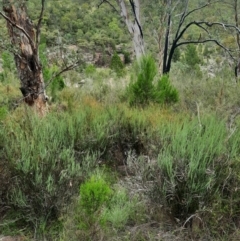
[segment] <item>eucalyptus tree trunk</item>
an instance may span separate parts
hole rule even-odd
[[[117,0],[120,8],[121,14],[121,15],[127,26],[128,30],[131,35],[134,49],[136,56],[137,60],[138,59],[143,55],[145,54],[144,45],[143,35],[140,22],[140,5],[139,0],[129,0],[133,12],[134,18],[133,20],[131,19],[127,10],[126,4],[124,0]]]
[[[44,116],[47,111],[47,97],[45,93],[44,83],[42,71],[42,68],[39,57],[38,49],[40,30],[40,26],[43,12],[44,4],[44,0],[42,0],[42,11],[36,29],[30,19],[28,18],[27,11],[25,4],[19,0],[15,1],[11,0],[4,0],[3,11],[1,14],[6,20],[9,35],[13,49],[14,58],[18,74],[20,79],[21,85],[20,89],[24,98],[24,101],[36,111],[40,116]]]

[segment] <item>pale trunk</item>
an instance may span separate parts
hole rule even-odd
[[[145,54],[144,46],[144,42],[143,37],[141,32],[140,19],[140,7],[139,0],[135,0],[134,2],[135,6],[135,17],[133,21],[129,17],[125,2],[124,0],[118,0],[118,3],[120,7],[121,11],[121,15],[123,18],[130,34],[131,34],[133,45],[136,57],[138,59]]]

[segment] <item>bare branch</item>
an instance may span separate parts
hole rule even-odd
[[[63,69],[61,70],[50,78],[47,82],[47,84],[46,84],[44,89],[46,89],[55,78],[59,76],[65,72],[72,70],[78,66],[82,63],[82,60],[79,60],[77,61],[73,64],[67,66]]]
[[[178,29],[175,36],[176,39],[180,39],[182,37],[178,38],[178,36],[179,32],[186,18],[191,14],[204,8],[210,5],[210,4],[214,4],[218,2],[221,2],[219,1],[215,1],[211,3],[207,3],[197,8],[195,8],[191,10],[187,13],[186,14],[188,2],[187,1],[186,6],[184,12],[182,14],[181,19],[179,23]],[[180,35],[181,36],[182,36],[181,32]]]
[[[188,6],[188,0],[185,5],[185,8],[182,14],[179,24],[179,29],[180,29],[185,19],[186,14]]]
[[[232,56],[231,52],[235,52],[233,51],[232,50],[227,48],[221,44],[218,40],[214,39],[206,39],[204,40],[198,40],[194,41],[193,39],[193,41],[189,40],[191,41],[186,41],[178,43],[175,48],[176,48],[182,45],[193,44],[197,44],[209,42],[213,42],[226,51],[233,60],[234,60],[236,59]]]
[[[204,26],[196,24],[199,28],[203,29],[209,36],[210,33],[209,32]]]
[[[210,5],[212,3],[208,3],[206,4],[205,4],[197,8],[193,9],[187,13],[184,17],[184,21],[185,19],[186,18],[191,14],[196,11],[200,10]]]
[[[212,27],[213,25],[217,25],[222,26],[226,31],[226,28],[232,28],[236,30],[236,31],[240,33],[240,29],[234,25],[232,24],[227,24],[220,22],[209,22],[202,21],[198,22],[195,22],[199,24],[204,24],[208,26],[208,27]]]
[[[107,0],[103,0],[98,4],[98,8],[100,8],[100,7],[103,3],[107,3],[110,7],[111,6],[113,10],[119,14],[119,12],[112,3],[111,3]]]
[[[24,28],[23,28],[15,23],[8,17],[3,13],[0,11],[0,15],[10,24],[14,27],[15,27],[21,31],[27,38],[31,46],[33,51],[35,50],[35,46],[33,41],[29,35]]]
[[[208,32],[208,30],[201,25],[206,25],[207,27],[211,27],[215,25],[217,25],[222,26],[226,31],[226,28],[231,28],[235,29],[238,33],[240,33],[240,29],[234,25],[230,24],[226,24],[219,22],[214,22],[210,23],[212,22],[201,21],[197,22],[198,21],[195,21],[188,23],[176,38],[175,40],[176,42],[180,40],[180,39],[188,28],[193,25],[195,25],[199,27],[200,28],[204,29],[204,31]]]
[[[37,50],[39,45],[40,39],[41,24],[43,17],[43,16],[45,5],[45,0],[41,0],[42,4],[41,2],[41,10],[40,15],[38,19],[38,23],[36,27],[36,48]]]
[[[173,13],[176,8],[181,0],[179,0],[174,4],[176,5],[172,7],[171,13]]]

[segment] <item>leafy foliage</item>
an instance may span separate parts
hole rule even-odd
[[[14,69],[14,60],[12,54],[8,53],[10,52],[4,51],[2,53],[1,59],[2,57],[2,66],[3,70],[4,71],[0,72],[0,82],[8,82],[9,74],[10,71],[15,72],[13,71]]]
[[[149,104],[149,102],[153,100],[154,98],[154,89],[153,80],[157,73],[157,70],[154,59],[150,56],[146,56],[141,59],[139,63],[137,63],[136,70],[136,78],[137,78],[136,82],[131,82],[128,88],[129,101],[130,105],[136,105],[143,106]]]
[[[40,56],[41,62],[43,66],[43,75],[45,82],[50,81],[51,78],[59,71],[59,67],[55,65],[49,66],[48,64],[48,60],[46,54],[46,44],[44,44],[42,43],[39,47]],[[65,87],[65,84],[62,76],[56,76],[51,82],[49,87],[50,89],[50,94],[52,98],[52,100],[53,102],[56,98],[57,92],[61,90]]]
[[[156,87],[153,83],[155,78],[157,74],[157,70],[156,65],[154,60],[151,56],[147,56],[142,58],[138,64],[136,72],[137,79],[136,82],[130,84],[128,88],[128,92],[130,105],[144,106],[150,103],[150,102],[154,102],[162,104],[166,103],[177,102],[178,100],[178,93],[176,89],[170,85],[168,76],[166,75],[159,79]]]
[[[7,115],[8,114],[8,110],[6,106],[2,106],[1,108],[0,106],[0,121],[4,119]]]
[[[201,63],[201,60],[196,49],[196,46],[192,44],[188,44],[186,48],[185,57],[184,59],[187,65],[191,68],[195,68],[195,66]]]
[[[179,48],[176,48],[174,52],[172,60],[174,61],[172,62],[176,62],[179,61],[181,57],[181,53]]]
[[[51,113],[45,118],[39,119],[30,111],[19,104],[18,85],[13,69],[14,61],[7,52],[2,55],[4,70],[1,74],[0,93],[0,226],[3,234],[13,234],[16,230],[40,240],[136,240],[175,239],[170,235],[177,233],[177,240],[184,240],[188,238],[185,231],[181,234],[175,231],[189,224],[191,240],[199,240],[201,235],[194,239],[194,217],[200,220],[199,228],[204,239],[215,240],[224,239],[223,234],[230,240],[239,240],[239,236],[234,239],[232,235],[239,225],[240,208],[239,199],[239,152],[240,141],[238,109],[238,84],[225,81],[234,77],[228,69],[222,69],[218,77],[208,81],[201,81],[198,74],[193,75],[186,74],[190,69],[197,73],[202,63],[200,53],[212,58],[214,53],[210,45],[202,51],[192,46],[187,46],[184,59],[183,49],[174,56],[173,73],[158,78],[155,61],[149,55],[135,65],[133,80],[128,87],[127,94],[128,103],[138,108],[131,108],[124,102],[119,103],[119,96],[125,87],[129,76],[118,78],[107,68],[101,69],[92,64],[67,75],[71,82],[78,82],[83,76],[90,78],[79,88],[66,88],[62,77],[54,79],[50,85],[50,91],[54,101],[51,107]],[[96,8],[96,1],[70,0],[67,5],[62,1],[48,1],[43,23],[40,51],[45,80],[49,80],[60,67],[49,63],[46,53],[47,49],[54,51],[59,47],[71,44],[77,44],[82,54],[103,51],[114,51],[117,44],[122,44],[123,48],[120,52],[125,55],[125,61],[130,62],[129,37],[118,16],[107,7]],[[159,16],[163,16],[165,9],[159,0],[141,2],[147,8],[142,11],[153,16],[147,17],[143,28],[148,49],[155,53],[156,47],[154,36],[150,31],[149,25],[159,27]],[[34,24],[41,8],[39,0],[27,1]],[[115,176],[114,185],[107,180],[104,173],[93,171],[100,166],[108,166]],[[169,221],[162,218],[163,213],[169,213],[180,222],[169,225]],[[199,35],[194,28],[182,37],[188,40]],[[118,58],[112,68],[121,73],[120,63]],[[189,7],[199,6],[200,2],[189,0]],[[215,18],[210,9],[206,17],[211,21]],[[117,78],[113,86],[108,85],[109,78]],[[234,46],[233,38],[222,40]],[[178,99],[182,99],[171,108],[165,104],[177,102]],[[223,17],[234,16],[228,12],[223,12]],[[202,110],[196,109],[196,102],[201,104]],[[139,210],[144,213],[142,217],[137,217]],[[178,12],[185,10],[183,2]],[[176,16],[171,24],[175,28],[174,22],[180,15]],[[150,193],[152,200],[146,195],[153,186]],[[217,30],[216,33],[222,38],[223,34]],[[138,199],[134,197],[136,193],[140,194]],[[124,163],[124,171],[120,170]],[[0,34],[4,35],[6,28]],[[139,208],[139,202],[143,208]]]
[[[166,142],[158,156],[159,169],[161,173],[159,182],[156,183],[155,190],[155,194],[160,191],[158,200],[164,200],[166,206],[174,216],[178,218],[183,222],[192,214],[199,212],[205,212],[205,209],[210,209],[214,208],[214,200],[219,200],[218,209],[222,210],[224,206],[226,213],[230,210],[232,204],[228,203],[223,204],[220,200],[224,200],[229,188],[223,185],[229,174],[231,178],[236,175],[228,172],[228,165],[236,162],[235,158],[239,150],[230,144],[226,146],[226,131],[224,123],[213,117],[202,120],[200,127],[197,118],[193,121],[187,121],[180,126],[182,127],[171,128],[171,139],[170,144]],[[236,186],[240,179],[236,177]],[[232,142],[235,138],[233,136]]]
[[[169,80],[169,76],[167,75],[163,75],[159,80],[156,87],[156,94],[155,98],[156,102],[162,104],[167,103],[165,104],[173,103],[177,102],[179,98],[178,92],[177,89],[172,86]]]
[[[107,206],[104,210],[101,219],[104,221],[109,223],[115,228],[121,229],[126,225],[129,220],[131,215],[134,211],[135,207],[135,203],[134,200],[131,200],[124,189],[118,189],[120,190],[115,190],[114,194],[109,202]]]
[[[106,182],[102,177],[98,177],[93,175],[93,176],[83,184],[81,185],[80,190],[80,200],[79,204],[82,208],[87,214],[92,215],[99,209],[103,206],[102,205],[108,201],[112,192],[109,186]]]
[[[2,66],[4,70],[12,70],[14,65],[14,62],[12,54],[6,51],[5,50],[2,54],[2,57],[1,55],[3,63]]]
[[[34,117],[27,121],[26,127],[24,123],[14,124],[15,134],[8,138],[4,138],[5,144],[11,142],[12,144],[6,148],[4,156],[9,160],[8,171],[16,177],[9,188],[7,201],[7,205],[14,208],[23,224],[36,228],[37,235],[46,230],[41,230],[43,225],[50,223],[57,218],[65,205],[69,200],[76,187],[72,179],[78,180],[81,174],[79,164],[75,162],[73,152],[68,146],[62,147],[65,137],[61,135],[65,132],[59,125],[55,125],[57,129],[51,123],[58,120],[54,118],[48,119],[49,125],[40,123]],[[29,136],[26,140],[25,134]],[[42,138],[39,143],[38,138]],[[31,145],[28,141],[31,140]],[[6,129],[6,133],[9,131]]]
[[[123,63],[118,54],[117,55],[116,51],[112,57],[110,65],[110,68],[116,72],[117,76],[119,76],[119,77],[123,75],[124,64]]]

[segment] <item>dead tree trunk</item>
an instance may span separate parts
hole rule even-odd
[[[19,1],[18,2],[16,7],[12,0],[6,0],[3,9],[4,13],[0,13],[5,19],[7,23],[8,32],[14,51],[14,57],[17,70],[20,79],[21,85],[20,89],[23,95],[25,101],[28,105],[33,107],[36,112],[41,116],[45,115],[47,111],[47,97],[45,93],[44,81],[43,79],[42,68],[39,57],[38,50],[40,27],[44,4],[44,0],[42,0],[42,11],[39,19],[37,28],[35,29],[33,24],[27,15],[27,10],[25,5]]]

